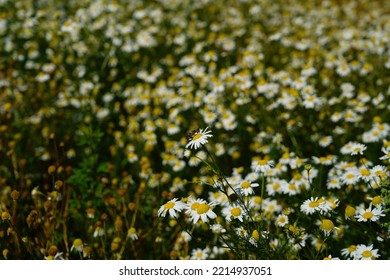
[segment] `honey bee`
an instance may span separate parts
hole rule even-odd
[[[193,130],[187,134],[187,139],[188,141],[192,140],[192,139],[197,133],[197,131],[195,130]]]

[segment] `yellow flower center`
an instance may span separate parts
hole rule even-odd
[[[244,189],[250,188],[251,187],[251,183],[247,181],[245,181],[241,183],[241,187]]]
[[[300,174],[296,173],[295,175],[294,173],[293,179],[297,181],[299,181],[302,177]]]
[[[363,214],[363,218],[368,219],[370,219],[374,216],[372,212],[366,212]]]
[[[173,202],[168,202],[164,205],[164,209],[172,209],[175,205],[175,203]]]
[[[295,226],[291,225],[289,227],[289,231],[293,233],[293,234],[297,234],[299,231]]]
[[[321,224],[322,229],[324,229],[326,231],[331,231],[334,227],[334,225],[332,221],[328,219],[324,219],[323,221],[322,219],[322,226]]]
[[[280,184],[278,183],[277,183],[273,185],[273,190],[278,190],[280,188]]]
[[[206,213],[210,208],[210,206],[208,204],[204,203],[200,204],[199,204],[197,208],[197,213],[200,215]]]
[[[371,251],[366,250],[366,251],[363,252],[362,255],[364,258],[368,258],[372,257],[372,255]]]
[[[346,178],[348,179],[352,179],[356,176],[354,174],[350,173],[348,174],[347,174]]]
[[[370,175],[370,171],[366,169],[362,169],[360,172],[361,175],[364,176],[369,176]]]
[[[385,177],[385,172],[384,172],[380,170],[379,170],[375,172],[375,175],[382,178],[383,177]]]
[[[348,205],[345,210],[345,215],[348,217],[350,217],[354,215],[355,213],[355,208],[349,205]]]
[[[351,252],[357,251],[356,250],[356,245],[352,245],[348,247],[348,251]]]
[[[260,204],[262,202],[262,198],[259,196],[255,196],[254,200],[256,204]]]
[[[287,187],[291,190],[295,190],[296,188],[295,184],[289,184],[289,187]]]
[[[266,160],[262,159],[264,160],[259,160],[258,163],[260,165],[266,165],[267,164],[267,160]]]
[[[75,239],[73,243],[73,246],[77,248],[78,247],[82,246],[82,240],[80,239]]]
[[[8,220],[10,219],[10,215],[7,211],[3,211],[5,212],[2,212],[1,217],[3,221]]]
[[[256,240],[260,239],[259,238],[259,234],[257,230],[254,230],[252,233],[252,237]]]
[[[232,215],[236,217],[240,216],[241,212],[241,209],[237,207],[232,209],[230,210],[232,211],[230,211]]]
[[[197,208],[198,208],[200,204],[198,202],[194,202],[193,204],[192,202],[191,209],[192,210],[197,210]]]
[[[374,205],[378,205],[382,203],[382,200],[380,196],[375,196],[372,200],[372,204]]]
[[[196,140],[200,138],[202,135],[202,133],[198,133],[193,136],[192,140]]]
[[[309,203],[309,207],[314,208],[318,207],[319,205],[318,201],[314,201]]]

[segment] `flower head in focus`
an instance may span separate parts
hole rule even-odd
[[[209,203],[202,199],[195,199],[191,197],[189,197],[189,202],[187,206],[187,210],[186,213],[190,215],[191,215],[191,219],[194,224],[196,224],[200,219],[205,223],[207,223],[210,219],[214,219],[218,216],[212,211],[212,208],[216,203],[213,202]]]
[[[175,218],[177,217],[177,213],[182,211],[185,207],[186,206],[182,201],[178,201],[178,199],[176,198],[174,198],[160,207],[160,208],[158,211],[158,215],[164,217],[165,217],[167,212],[168,212],[171,217]]]
[[[359,244],[358,246],[357,244],[355,255],[354,254],[355,259],[364,260],[372,260],[377,258],[381,255],[378,254],[378,249],[373,249],[373,245],[371,244],[367,246],[363,244]]]
[[[194,149],[198,149],[200,146],[208,142],[208,138],[213,136],[210,130],[209,131],[207,126],[205,129],[199,129],[199,131],[193,131],[187,136],[188,140],[188,142],[186,146],[186,148]]]

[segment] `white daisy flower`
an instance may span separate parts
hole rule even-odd
[[[381,206],[373,208],[372,210],[372,204],[370,203],[369,207],[366,209],[363,208],[357,209],[357,215],[355,215],[355,218],[359,219],[356,221],[361,222],[373,221],[374,222],[380,219],[380,217],[385,216],[385,214],[383,214],[383,210],[382,210]]]
[[[210,227],[213,233],[218,234],[225,233],[226,231],[226,230],[221,224],[217,223],[212,225],[210,226],[212,227]]]
[[[322,198],[319,198],[319,200],[316,196],[315,198],[311,197],[310,199],[305,200],[301,206],[300,205],[300,210],[304,213],[308,215],[310,215],[316,212],[317,211],[321,211],[319,212],[325,213],[333,209],[332,208],[329,202],[328,204],[327,201]]]
[[[323,232],[324,232],[325,236],[329,236],[332,231],[339,228],[336,228],[334,225],[334,224],[331,220],[327,219],[323,219],[322,221],[321,219],[320,227]]]
[[[252,161],[251,166],[252,170],[255,172],[265,173],[270,170],[272,169],[275,164],[276,163],[272,160],[269,160],[261,159],[260,160],[256,160]]]
[[[376,165],[371,169],[371,173],[373,174],[381,180],[382,180],[386,179],[389,175],[389,172],[385,166],[381,165]]]
[[[355,258],[357,246],[355,245],[351,245],[347,248],[343,248],[341,251],[341,255],[349,259],[351,258]]]
[[[186,146],[186,148],[194,149],[198,149],[201,145],[203,145],[208,142],[208,138],[214,136],[210,133],[212,132],[208,130],[208,127],[204,128],[206,129],[199,129],[199,131],[197,133],[196,131],[192,133],[188,136],[188,141],[189,141]]]
[[[194,260],[204,260],[208,258],[210,252],[209,248],[204,249],[196,248],[198,249],[193,249],[191,253],[191,259]]]
[[[277,226],[282,227],[283,227],[289,223],[288,215],[287,217],[285,214],[281,214],[276,218],[276,222],[275,222]]]
[[[357,245],[356,250],[354,253],[354,255],[355,259],[364,260],[372,260],[377,258],[381,255],[378,254],[378,249],[373,249],[373,245],[372,244],[368,246],[362,244],[358,244],[360,245]]]
[[[367,148],[367,146],[363,144],[357,143],[353,143],[351,146],[351,151],[350,155],[358,155],[356,154],[362,155],[363,153]]]
[[[171,217],[176,218],[178,213],[182,211],[186,206],[182,201],[178,201],[178,199],[176,198],[174,198],[160,207],[158,211],[158,216],[166,217],[167,211]]]
[[[229,205],[229,206],[223,209],[222,212],[224,215],[227,221],[229,222],[233,219],[237,219],[242,222],[243,222],[244,214],[245,214],[244,210],[241,206]]]
[[[132,227],[128,229],[127,236],[132,240],[137,240],[138,238],[137,232],[135,228],[133,227]]]
[[[214,219],[218,216],[212,211],[212,207],[216,205],[216,202],[207,203],[204,199],[194,199],[190,197],[187,205],[187,209],[186,213],[190,215],[193,223],[196,224],[199,220],[200,219],[205,223],[207,223],[210,219]]]
[[[254,192],[253,188],[257,187],[260,185],[257,183],[252,183],[252,182],[248,180],[244,180],[239,184],[237,185],[236,190],[245,196],[248,196],[254,194]]]
[[[345,173],[341,176],[341,179],[342,183],[347,185],[354,184],[359,180],[359,171],[356,169],[358,168],[348,168]]]

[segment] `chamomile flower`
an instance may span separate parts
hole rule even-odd
[[[310,199],[305,200],[301,206],[300,205],[300,210],[304,213],[308,215],[310,215],[318,211],[322,213],[325,213],[331,210],[332,209],[330,203],[326,203],[328,202],[322,198],[315,198],[311,197]]]
[[[332,136],[325,136],[319,139],[319,144],[321,147],[325,147],[324,148],[329,146],[332,142],[333,141]]]
[[[370,170],[363,166],[358,169],[359,175],[358,174],[359,179],[362,179],[363,181],[368,183],[374,179],[374,175]]]
[[[272,179],[269,183],[266,184],[266,189],[268,194],[271,196],[275,195],[277,193],[282,193],[288,184],[285,180],[276,179]]]
[[[248,232],[244,227],[240,226],[236,228],[235,231],[237,235],[244,238],[248,238],[249,237],[249,233]]]
[[[363,153],[367,148],[367,146],[363,144],[357,143],[353,143],[351,146],[351,151],[350,155],[358,155],[356,154],[362,155]]]
[[[245,215],[245,212],[243,208],[241,206],[237,205],[230,205],[226,207],[222,210],[222,212],[228,222],[229,222],[234,219],[238,219],[242,223]]]
[[[282,207],[277,201],[277,200],[267,198],[263,200],[263,210],[266,214],[271,215],[274,213],[277,213],[282,211]]]
[[[137,240],[138,238],[137,232],[135,228],[133,227],[132,227],[128,229],[127,236],[132,240]]]
[[[288,195],[291,196],[298,194],[300,191],[298,186],[292,181],[288,182],[290,183],[285,184],[283,189],[282,190],[283,193]]]
[[[202,150],[198,152],[195,156],[191,157],[189,161],[188,162],[189,166],[198,166],[202,161],[206,159],[206,153]]]
[[[329,236],[332,231],[336,229],[337,229],[334,225],[334,224],[331,220],[327,219],[323,219],[321,222],[321,226],[320,226],[322,231],[324,232],[325,236]]]
[[[257,187],[260,185],[257,183],[252,183],[252,182],[248,180],[244,180],[236,187],[237,191],[238,191],[245,196],[250,196],[248,195],[254,194],[254,192],[253,188]]]
[[[251,166],[251,167],[254,172],[258,172],[263,173],[263,174],[272,169],[275,163],[273,160],[269,160],[261,159],[260,160],[256,160],[252,161]]]
[[[347,205],[345,209],[345,217],[347,220],[354,216],[356,212],[356,209],[352,206],[351,205]]]
[[[357,142],[350,141],[341,148],[340,152],[343,154],[358,155],[356,154],[362,155],[363,153],[367,148],[367,146],[363,144],[361,144]]]
[[[280,214],[276,219],[276,225],[280,227],[284,227],[284,226],[288,225],[289,221],[288,216],[287,216],[284,214]]]
[[[221,224],[217,223],[212,225],[210,226],[212,227],[210,227],[213,233],[218,234],[225,233],[226,231],[226,230]]]
[[[332,176],[328,178],[327,183],[327,185],[326,183],[328,189],[340,189],[341,187],[341,183],[338,177],[334,176]]]
[[[103,229],[100,225],[97,225],[95,228],[93,235],[94,238],[100,237],[104,235],[105,233],[104,227]]]
[[[371,197],[367,199],[371,200],[372,205],[374,205],[376,207],[381,206],[383,202],[383,198],[382,200],[381,196],[374,196],[376,197]]]
[[[199,220],[200,219],[205,223],[207,223],[210,219],[214,219],[218,216],[212,211],[212,207],[216,205],[216,202],[207,203],[205,200],[201,199],[194,199],[190,197],[187,205],[187,209],[186,213],[190,215],[193,223],[196,224]]]
[[[210,130],[209,131],[207,126],[205,129],[199,129],[199,131],[192,133],[188,136],[188,141],[189,141],[186,146],[186,148],[194,149],[198,149],[201,145],[203,145],[209,141],[207,139],[213,136]]]
[[[165,217],[168,212],[170,216],[174,218],[176,218],[179,212],[181,212],[186,206],[182,201],[178,201],[178,199],[176,198],[174,198],[160,207],[158,211],[158,215],[164,217]]]
[[[208,248],[204,249],[198,248],[194,249],[193,249],[191,253],[191,259],[194,260],[204,260],[208,258],[210,251]]]
[[[372,244],[367,246],[362,244],[358,244],[360,245],[357,245],[356,250],[354,255],[355,259],[364,260],[373,260],[379,257],[380,256],[378,253],[378,249],[373,249],[373,245]]]
[[[353,150],[352,149],[353,145],[358,143],[354,142],[350,141],[352,142],[349,142],[341,147],[340,152],[343,154],[351,154]]]
[[[343,248],[341,251],[341,255],[347,258],[352,259],[350,258],[355,258],[357,246],[355,245],[351,245],[347,248]]]
[[[374,222],[380,219],[380,217],[385,216],[385,214],[383,214],[383,211],[381,207],[382,206],[376,207],[372,209],[372,205],[371,202],[369,206],[367,209],[363,208],[358,209],[357,211],[357,215],[355,215],[355,218],[359,219],[356,221],[361,222],[368,222],[372,221]]]
[[[389,175],[389,171],[387,171],[386,167],[382,165],[376,165],[371,169],[371,173],[375,175],[379,180],[385,180]]]
[[[45,256],[45,260],[63,260],[65,259],[61,256],[63,256],[63,252],[57,252],[54,256],[50,255],[46,257]]]
[[[356,169],[358,168],[349,168],[342,174],[341,179],[342,183],[347,185],[351,185],[356,183],[359,179],[359,171]]]
[[[73,242],[71,249],[71,251],[75,250],[77,252],[82,252],[83,250],[83,243],[81,239],[75,239]]]

